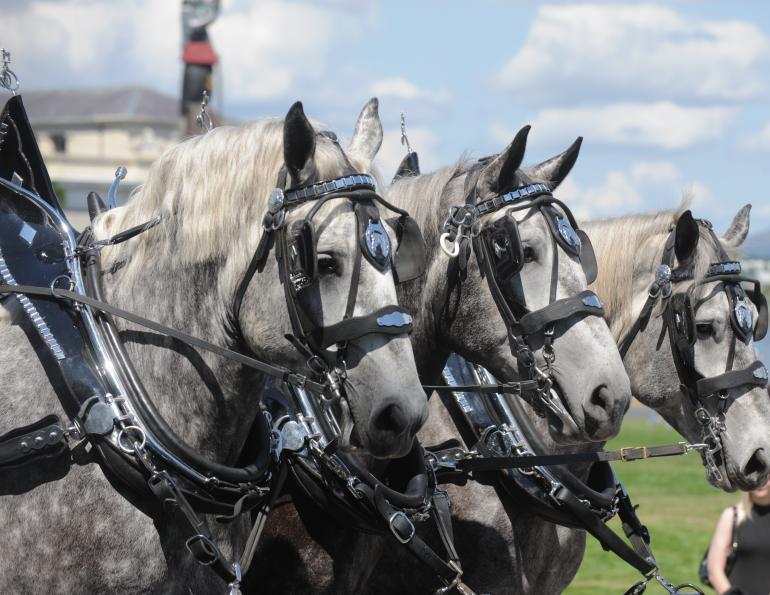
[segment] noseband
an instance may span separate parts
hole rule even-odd
[[[736,389],[768,386],[768,372],[763,363],[757,360],[745,368],[733,370],[737,340],[747,343],[752,339],[759,340],[767,333],[768,317],[767,304],[758,281],[741,275],[741,263],[730,259],[708,221],[697,220],[699,225],[705,228],[719,251],[720,262],[711,264],[704,278],[694,283],[685,292],[673,293],[673,284],[694,279],[693,268],[684,264],[672,269],[674,261],[675,229],[667,238],[661,264],[656,270],[656,277],[649,289],[648,297],[639,317],[620,343],[620,352],[623,359],[638,333],[644,331],[650,319],[654,305],[659,299],[663,302],[661,339],[667,333],[682,392],[688,397],[693,407],[695,417],[702,428],[703,442],[702,449],[708,475],[717,483],[723,479],[717,457],[723,449],[722,438],[725,429],[725,415],[729,406],[737,397],[729,397],[729,390]],[[697,370],[695,359],[695,344],[697,340],[697,326],[695,320],[696,309],[719,292],[714,293],[694,304],[694,293],[697,287],[719,282],[730,306],[730,321],[733,330],[724,373],[707,378]],[[749,298],[758,309],[758,318],[755,324],[748,302]],[[747,289],[743,284],[750,284],[752,289]]]
[[[485,200],[479,201],[478,181],[483,163],[479,162],[470,170],[466,179],[466,201],[464,205],[453,207],[444,223],[440,242],[443,250],[455,260],[463,277],[471,247],[475,253],[482,277],[486,278],[490,291],[507,329],[511,351],[516,358],[521,378],[529,380],[537,379],[537,388],[521,393],[542,417],[548,408],[564,425],[577,429],[572,417],[552,391],[553,383],[552,365],[555,360],[553,343],[556,326],[566,323],[570,326],[586,316],[604,316],[603,304],[590,289],[557,301],[559,247],[569,255],[580,259],[589,283],[596,278],[596,264],[589,238],[578,226],[569,208],[553,196],[546,184],[536,183],[521,187],[511,192]],[[515,212],[537,209],[548,222],[554,255],[552,265],[548,306],[535,310],[527,308],[519,275],[524,263],[523,247],[519,235]],[[482,216],[507,208],[506,214],[492,223],[482,225]],[[534,351],[541,345],[546,365],[545,373],[537,366]]]

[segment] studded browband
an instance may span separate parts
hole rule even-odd
[[[373,177],[366,174],[356,174],[316,183],[311,185],[293,190],[288,190],[283,192],[284,200],[286,205],[299,204],[306,201],[319,198],[328,194],[343,191],[362,190],[375,190],[376,185]]]
[[[519,199],[532,197],[536,195],[550,193],[548,186],[542,183],[535,183],[517,189],[502,195],[491,198],[476,204],[476,209],[480,215],[495,211],[507,204],[518,201]]]

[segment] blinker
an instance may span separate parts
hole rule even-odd
[[[512,214],[508,214],[497,219],[484,229],[483,236],[487,244],[488,252],[495,270],[495,274],[500,282],[506,282],[520,271],[524,261],[523,250],[518,229],[518,225]]]

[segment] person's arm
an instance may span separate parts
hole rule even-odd
[[[726,592],[731,588],[730,582],[725,573],[725,568],[727,559],[731,552],[732,546],[733,508],[731,507],[723,511],[720,517],[710,544],[707,561],[708,575],[710,581],[717,593],[721,595]]]

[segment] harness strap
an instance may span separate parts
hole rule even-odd
[[[618,511],[621,518],[624,531],[627,536],[633,535],[632,547],[627,544],[569,490],[561,489],[555,496],[581,523],[584,529],[599,541],[604,549],[612,552],[641,573],[646,576],[657,569],[657,563],[651,553],[644,540],[637,531],[638,526],[642,526],[637,517],[635,523],[630,515],[636,516],[632,508],[628,509],[624,506],[620,507]]]
[[[154,473],[147,482],[150,489],[163,506],[164,510],[174,516],[181,526],[187,529],[186,533],[192,534],[185,542],[186,548],[199,563],[210,568],[227,583],[231,582],[237,579],[235,568],[226,565],[224,556],[213,540],[205,521],[199,517],[167,472],[161,471]]]
[[[536,393],[542,388],[539,380],[524,380],[523,381],[511,382],[503,384],[473,385],[422,385],[423,389],[441,394],[451,394],[457,392],[496,393],[505,394],[513,394]]]
[[[486,456],[463,458],[452,463],[459,469],[467,472],[474,471],[489,471],[505,469],[537,467],[569,464],[585,462],[603,462],[620,461],[627,462],[651,458],[686,455],[692,447],[685,443],[647,447],[628,447],[613,451],[586,452],[549,455],[499,456]],[[436,455],[441,459],[441,452]]]
[[[461,584],[460,578],[462,571],[451,562],[447,563],[434,552],[417,534],[414,526],[405,513],[391,506],[385,497],[380,485],[374,488],[374,500],[378,511],[388,524],[391,532],[397,540],[401,544],[420,561],[431,569],[444,583],[447,587]]]
[[[60,425],[59,417],[55,415],[49,415],[42,419],[26,426],[18,427],[0,437],[0,467],[11,465],[28,458],[40,455],[48,455],[57,454],[66,448],[66,431]]]
[[[86,305],[95,309],[126,320],[188,344],[216,354],[279,379],[284,382],[291,382],[320,393],[325,393],[328,388],[324,385],[310,380],[306,377],[279,366],[269,364],[199,338],[113,306],[102,301],[91,298],[72,291],[55,288],[23,285],[10,285],[0,284],[0,293],[12,293],[36,295],[67,300]]]
[[[539,332],[548,325],[568,318],[575,315],[604,316],[604,310],[603,305],[594,292],[590,290],[585,290],[575,295],[554,301],[543,308],[525,314],[519,321],[519,325],[525,336]]]
[[[322,348],[328,347],[346,340],[350,337],[361,337],[368,334],[396,335],[409,333],[412,329],[412,318],[405,310],[398,306],[386,306],[367,315],[348,318],[345,318],[339,322],[325,327],[316,327],[311,334],[316,344]]]
[[[714,394],[724,390],[741,386],[756,386],[763,387],[767,385],[768,377],[767,371],[763,363],[759,361],[756,361],[744,369],[729,371],[717,376],[699,379],[696,383],[697,394],[700,399]]]

